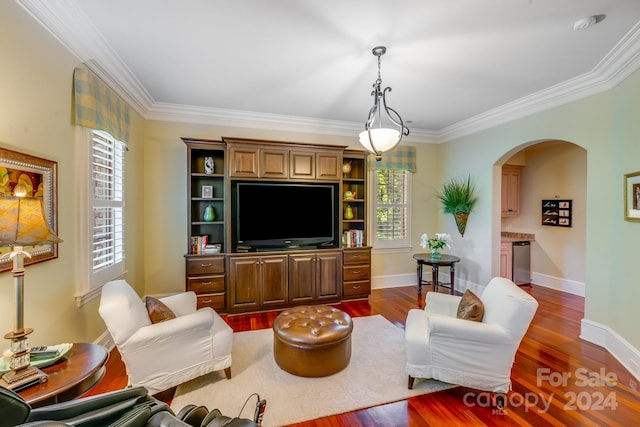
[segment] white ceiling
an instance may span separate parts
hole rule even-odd
[[[386,100],[409,124],[413,141],[438,141],[611,88],[640,66],[640,0],[178,0],[17,0],[79,58],[105,78],[146,118],[260,127],[357,135],[372,104],[371,87],[377,76],[377,62],[370,49],[381,44],[389,49],[382,59],[382,84],[393,88]],[[603,22],[579,32],[572,29],[576,19],[597,14],[607,14]]]

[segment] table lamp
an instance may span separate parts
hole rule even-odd
[[[25,197],[26,189],[20,183],[14,190],[15,196],[0,196],[0,246],[7,247],[12,247],[12,251],[3,255],[0,259],[10,258],[13,262],[13,272],[15,291],[15,312],[14,329],[3,336],[11,341],[10,348],[11,356],[7,372],[0,378],[0,385],[11,390],[18,391],[33,385],[45,382],[47,378],[45,374],[37,368],[30,365],[30,348],[27,337],[34,329],[24,327],[24,257],[32,257],[29,253],[23,250],[23,246],[58,243],[61,241],[49,227],[43,213],[42,199],[33,197]]]

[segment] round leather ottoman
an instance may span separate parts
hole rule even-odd
[[[306,377],[323,377],[339,372],[349,364],[351,353],[351,335],[353,328],[353,323],[351,317],[340,310],[329,306],[318,305],[316,306],[301,306],[285,310],[276,317],[273,324],[274,340],[274,357],[276,362],[281,369],[294,375]]]

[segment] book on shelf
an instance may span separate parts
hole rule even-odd
[[[208,242],[208,235],[203,235],[205,236],[192,236],[191,239],[191,244],[190,253],[193,254],[204,254],[205,252],[205,247],[207,246]]]
[[[364,246],[364,231],[356,229],[352,229],[344,231],[343,236],[343,246],[348,248],[353,247],[360,247]]]

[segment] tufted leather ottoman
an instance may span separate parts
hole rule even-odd
[[[274,358],[279,367],[292,374],[305,377],[318,377],[327,376],[338,372],[345,368],[349,363],[351,355],[351,335],[353,328],[353,323],[351,317],[340,310],[329,306],[319,305],[315,306],[301,306],[285,310],[276,317],[273,324],[274,340]]]

